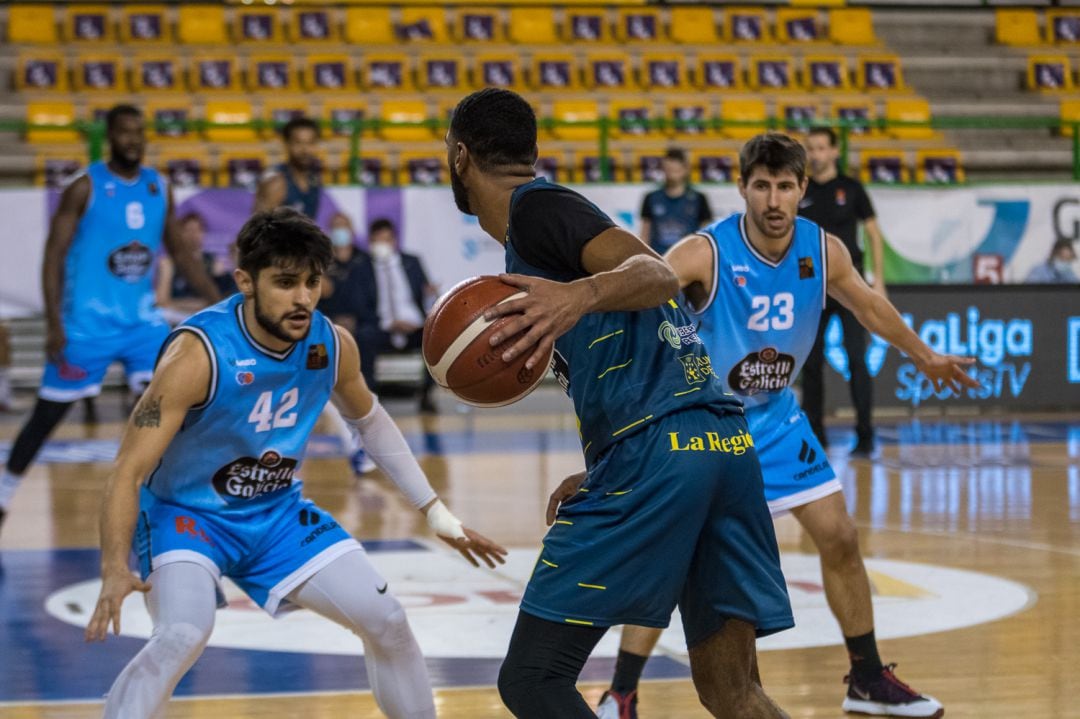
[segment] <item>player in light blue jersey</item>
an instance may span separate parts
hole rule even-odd
[[[795,215],[807,183],[805,149],[793,139],[779,133],[758,135],[741,149],[739,191],[746,201],[746,212],[734,214],[681,241],[666,255],[699,319],[698,333],[713,358],[713,365],[729,390],[743,399],[749,428],[761,462],[766,498],[774,515],[791,511],[819,548],[826,598],[843,631],[852,664],[843,709],[873,715],[934,718],[944,713],[941,703],[904,685],[880,659],[875,640],[870,585],[859,550],[857,530],[846,509],[840,485],[790,387],[813,346],[826,295],[850,309],[866,328],[892,343],[911,358],[936,387],[978,386],[965,370],[974,360],[935,353],[909,328],[889,301],[866,285],[843,244],[814,223]],[[619,662],[630,669],[619,670],[599,717],[635,717],[637,676],[660,634],[649,628],[628,627],[624,629]]]
[[[197,291],[210,302],[220,297],[204,268],[190,253],[181,252],[173,223],[172,193],[156,171],[141,165],[145,149],[144,123],[140,110],[123,104],[107,112],[106,125],[111,159],[90,164],[63,192],[51,225],[45,249],[42,276],[47,330],[46,351],[48,360],[34,410],[18,435],[0,479],[0,524],[22,477],[45,441],[75,401],[98,395],[108,367],[114,362],[123,363],[132,392],[139,395],[149,380],[157,352],[169,329],[156,309],[151,277],[155,256],[163,245]]]
[[[312,222],[290,208],[255,214],[239,232],[236,278],[240,293],[190,318],[172,333],[163,348],[153,379],[129,420],[106,491],[101,520],[103,585],[86,639],[103,641],[111,624],[118,633],[122,600],[132,591],[146,592],[154,629],[149,641],[120,674],[108,695],[105,718],[160,716],[176,684],[197,659],[209,639],[221,597],[220,579],[226,575],[273,617],[296,607],[309,608],[360,635],[375,698],[384,713],[396,719],[428,719],[436,715],[426,666],[402,608],[360,546],[327,512],[304,498],[296,471],[320,410],[331,398],[361,435],[371,455],[438,535],[474,564],[503,562],[504,549],[462,525],[436,496],[397,427],[361,378],[359,351],[351,336],[315,310],[324,269],[331,259],[330,241]],[[127,568],[134,535],[142,580]]]

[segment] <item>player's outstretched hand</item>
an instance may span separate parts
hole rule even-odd
[[[949,387],[956,395],[960,395],[964,387],[976,389],[981,386],[979,382],[968,374],[967,369],[975,363],[975,359],[963,357],[933,353],[928,361],[921,364],[918,368],[934,385],[935,391],[939,391],[945,386]]]
[[[588,473],[584,470],[567,477],[551,494],[549,500],[546,513],[546,524],[550,527],[555,521],[558,509],[562,502],[564,502],[577,494]]]
[[[462,531],[466,534],[465,538],[455,538],[439,535],[439,538],[454,548],[475,567],[480,567],[478,559],[482,560],[490,568],[496,568],[496,563],[504,565],[507,550],[489,539],[469,528],[463,526]]]
[[[526,363],[526,368],[531,369],[544,360],[553,347],[555,340],[574,326],[585,312],[584,285],[556,282],[536,277],[513,274],[501,274],[498,279],[527,292],[526,296],[513,300],[502,302],[486,311],[485,318],[490,321],[504,315],[515,315],[490,340],[492,347],[498,346],[522,332],[526,333],[502,354],[503,361],[509,363],[522,354],[533,351]]]
[[[151,588],[150,584],[141,580],[125,569],[124,571],[104,575],[102,587],[94,613],[85,632],[85,640],[89,642],[102,641],[106,638],[111,623],[114,634],[119,635],[121,607],[125,597],[133,591],[146,592]]]

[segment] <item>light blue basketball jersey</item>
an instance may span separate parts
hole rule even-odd
[[[260,511],[300,490],[300,480],[295,475],[310,434],[336,383],[339,352],[337,336],[332,323],[320,312],[314,312],[309,336],[283,353],[260,346],[249,333],[242,317],[243,295],[237,294],[189,318],[172,333],[165,347],[181,332],[191,332],[203,342],[211,358],[211,384],[206,402],[191,409],[146,486],[158,498],[170,503],[238,518]]]
[[[91,183],[90,197],[67,256],[64,285],[63,316],[65,331],[70,338],[95,340],[122,334],[132,327],[147,322],[161,322],[155,301],[152,279],[154,261],[162,242],[167,209],[167,187],[155,169],[143,167],[136,179],[126,180],[110,172],[105,162],[99,161],[89,165],[85,172]]]
[[[712,357],[714,368],[729,390],[744,400],[752,434],[763,419],[761,411],[774,407],[787,407],[788,403],[778,402],[790,389],[813,345],[826,296],[826,276],[825,233],[817,224],[803,218],[796,218],[793,241],[786,254],[777,263],[769,260],[752,247],[747,235],[744,214],[736,213],[703,229],[701,233],[714,244],[713,293],[699,310],[700,322],[698,333]]]

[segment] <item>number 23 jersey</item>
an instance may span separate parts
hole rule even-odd
[[[794,381],[813,346],[826,296],[826,243],[824,230],[805,218],[796,218],[793,240],[785,255],[775,262],[758,252],[748,240],[745,214],[736,213],[699,231],[713,244],[713,292],[698,310],[700,321],[698,333],[712,357],[714,368],[729,391],[740,397],[748,410],[765,405],[782,396]]]
[[[336,383],[339,351],[337,334],[331,322],[317,311],[312,314],[309,336],[281,353],[258,344],[248,331],[243,318],[243,295],[237,294],[189,318],[174,331],[163,347],[185,331],[201,339],[211,359],[211,381],[207,401],[191,409],[146,486],[157,498],[183,506],[237,516],[261,510],[300,488],[300,479],[294,475],[301,461],[308,438]]]

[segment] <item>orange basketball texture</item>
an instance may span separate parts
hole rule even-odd
[[[425,322],[422,347],[425,363],[436,382],[451,391],[464,402],[480,407],[495,407],[510,404],[526,396],[543,380],[551,361],[550,355],[530,370],[524,366],[532,351],[526,352],[509,363],[504,362],[501,356],[522,334],[507,339],[497,347],[490,347],[490,337],[511,320],[511,316],[501,317],[492,322],[485,320],[483,314],[489,308],[507,299],[523,295],[524,291],[504,283],[495,276],[480,276],[462,282],[450,289],[435,304]]]

